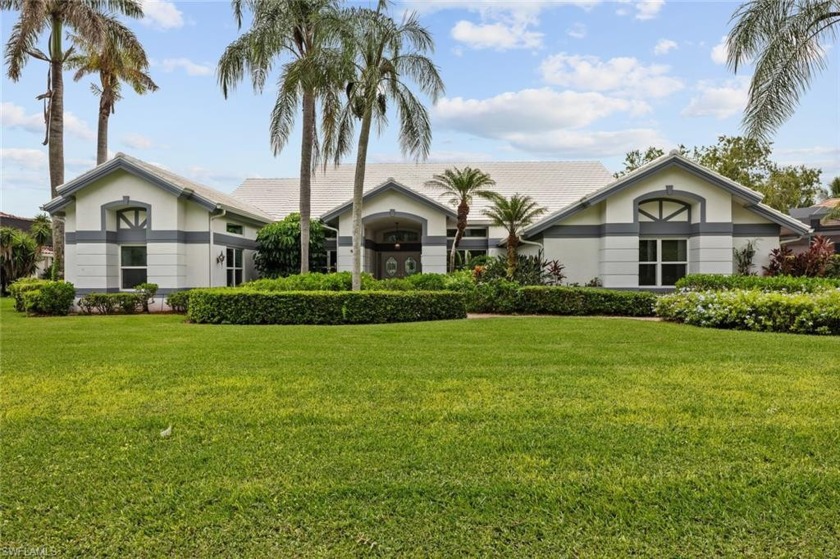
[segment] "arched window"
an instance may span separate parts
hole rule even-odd
[[[117,211],[117,226],[118,230],[141,230],[146,229],[148,224],[147,215],[147,210],[143,208],[129,208]]]
[[[669,199],[654,199],[640,203],[638,207],[638,219],[640,223],[683,222],[690,222],[691,214],[691,205],[677,200]]]

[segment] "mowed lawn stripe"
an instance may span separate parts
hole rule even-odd
[[[2,301],[2,545],[48,546],[67,556],[441,556],[517,555],[536,556],[833,556],[840,546],[840,339],[721,331],[639,320],[584,318],[497,318],[451,322],[331,327],[198,326],[173,315],[46,318],[23,318]],[[172,423],[171,438],[158,434]]]

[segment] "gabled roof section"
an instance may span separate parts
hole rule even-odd
[[[268,214],[248,203],[211,188],[189,180],[169,171],[119,152],[114,158],[61,185],[58,189],[58,196],[46,204],[41,208],[51,213],[58,211],[71,203],[75,194],[96,181],[116,171],[121,170],[136,176],[178,197],[190,200],[197,203],[209,211],[224,210],[236,215],[262,223],[274,221]]]
[[[393,191],[426,205],[452,218],[457,218],[457,214],[451,208],[415,191],[391,178],[388,178],[385,182],[364,193],[363,198],[363,202],[375,197],[386,192]],[[351,209],[352,209],[352,199],[331,210],[321,216],[321,218],[324,222],[328,222],[338,217]]]
[[[631,186],[669,167],[676,167],[718,186],[744,202],[745,207],[780,225],[800,234],[806,234],[811,230],[796,220],[761,203],[763,195],[697,163],[683,156],[676,149],[630,172],[616,180],[549,215],[539,222],[526,229],[523,236],[527,238],[539,234],[557,223],[585,209],[606,199],[610,196]]]

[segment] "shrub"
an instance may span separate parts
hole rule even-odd
[[[840,254],[835,254],[829,261],[828,265],[826,266],[826,270],[825,277],[828,278],[840,279]]]
[[[299,272],[301,256],[300,251],[300,213],[292,213],[282,220],[270,224],[260,229],[257,235],[257,251],[255,255],[255,265],[262,275],[270,278],[288,276]],[[310,224],[309,267],[313,270],[323,270],[326,266],[325,233],[323,226],[318,220],[312,220]]]
[[[620,291],[592,288],[566,287],[523,287],[520,291],[520,311],[527,314],[576,315],[653,316],[656,295],[648,292]]]
[[[62,281],[34,280],[38,283],[36,288],[32,289],[32,283],[15,295],[16,303],[18,309],[17,299],[21,299],[21,310],[30,315],[65,316],[71,311],[75,297],[75,289],[72,283]]]
[[[16,281],[9,286],[9,292],[15,301],[14,306],[15,310],[19,312],[25,312],[25,308],[23,298],[23,293],[30,291],[38,290],[42,287],[47,284],[49,280],[33,278],[23,278]]]
[[[438,291],[446,289],[446,280],[447,276],[445,274],[429,273],[419,273],[408,276],[405,278],[415,289],[425,291]]]
[[[135,289],[141,302],[143,312],[149,312],[149,303],[152,302],[158,290],[158,285],[153,283],[141,283],[136,286]]]
[[[170,293],[166,298],[166,303],[173,312],[180,313],[187,313],[189,302],[189,295],[192,290],[186,290]]]
[[[821,291],[814,293],[799,293],[767,292],[734,289],[725,291],[679,292],[660,297],[656,306],[656,314],[667,320],[708,327],[811,334],[840,334],[840,289]]]
[[[502,278],[492,280],[476,284],[473,289],[465,292],[467,311],[475,313],[487,313],[510,314],[517,312],[519,307],[520,285]]]
[[[242,288],[260,291],[350,291],[352,286],[352,276],[350,272],[326,273],[312,273],[301,275],[291,275],[287,277],[257,280],[244,284]],[[364,273],[362,277],[362,286],[364,290],[377,282],[370,274]]]
[[[764,268],[765,275],[771,276],[782,275],[816,277],[824,277],[834,255],[834,245],[831,240],[818,234],[813,238],[807,251],[797,254],[793,254],[792,250],[787,246],[772,250],[770,256],[770,265]]]
[[[730,276],[715,274],[690,274],[678,280],[675,287],[678,289],[694,291],[710,291],[740,289],[750,289],[764,291],[802,292],[812,292],[836,288],[840,288],[840,280],[827,278],[817,278],[782,276]]]
[[[188,315],[191,321],[201,323],[230,324],[353,324],[434,320],[464,318],[466,314],[463,296],[452,292],[330,292],[278,292],[260,291],[238,288],[194,289],[190,292]]]
[[[95,311],[99,314],[107,315],[119,312],[127,314],[132,314],[138,312],[148,300],[142,290],[138,292],[100,293],[91,293],[84,296],[79,300],[79,306],[84,313],[91,314]]]

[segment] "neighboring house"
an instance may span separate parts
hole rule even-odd
[[[0,227],[8,227],[29,233],[35,221],[34,219],[17,216],[0,211]],[[43,248],[33,276],[39,277],[52,266],[53,258],[52,243],[52,239],[49,239]]]
[[[834,242],[834,249],[836,254],[840,254],[840,219],[831,219],[827,217],[833,208],[840,207],[840,198],[829,198],[810,207],[802,208],[794,208],[790,210],[791,216],[813,229],[812,234],[789,245],[796,252],[806,251],[812,238],[818,234],[828,238]]]
[[[506,197],[516,193],[527,194],[549,211],[544,218],[526,229],[520,251],[562,261],[570,283],[586,283],[597,277],[606,288],[667,289],[686,273],[733,273],[733,250],[757,241],[756,269],[768,263],[771,248],[809,235],[810,227],[761,203],[761,195],[672,152],[616,180],[598,162],[508,162],[368,164],[363,208],[364,240],[363,268],[377,277],[400,277],[419,272],[445,272],[456,223],[455,209],[424,183],[448,167],[476,166],[496,180],[495,190]],[[252,258],[257,228],[298,210],[299,179],[248,179],[231,195],[226,195],[120,153],[116,158],[60,187],[60,196],[43,207],[51,213],[64,212],[67,222],[66,276],[81,292],[126,290],[141,279],[160,284],[162,293],[191,287],[236,284],[254,277]],[[312,177],[312,213],[336,233],[327,245],[331,269],[350,270],[352,262],[351,205],[354,167],[343,166]],[[491,225],[481,211],[489,203],[477,197],[471,207],[469,226],[460,248],[471,255],[504,253],[505,230]]]
[[[256,231],[272,220],[265,213],[241,200],[193,182],[160,168],[120,153],[115,157],[61,186],[57,197],[42,207],[51,214],[65,218],[65,279],[74,283],[79,293],[128,291],[141,282],[158,283],[160,295],[195,287],[236,285],[255,278],[253,253],[256,247]]]

